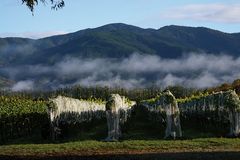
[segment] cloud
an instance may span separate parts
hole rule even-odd
[[[213,74],[206,71],[206,72],[201,73],[198,77],[189,81],[188,79],[187,81],[190,85],[191,86],[197,86],[199,88],[204,88],[208,87],[215,86],[221,83],[221,79]]]
[[[159,86],[164,86],[164,87],[168,86],[172,86],[181,84],[185,83],[183,82],[187,80],[186,79],[185,77],[180,77],[173,75],[170,73],[168,74],[157,82],[155,83]]]
[[[66,34],[68,32],[62,31],[47,31],[43,32],[31,32],[15,33],[8,32],[4,33],[0,33],[0,37],[2,38],[11,37],[16,37],[27,38],[36,39],[43,38],[51,36],[58,35]]]
[[[231,23],[240,23],[240,4],[229,4],[221,3],[217,3],[215,4],[195,4],[187,5],[180,7],[173,8],[162,14],[162,17],[166,18],[181,19],[187,19],[192,20],[212,22]]]
[[[78,84],[85,86],[100,86],[115,87],[132,88],[136,88],[143,87],[145,86],[141,83],[145,80],[142,78],[138,79],[134,78],[125,79],[117,75],[117,76],[110,77],[106,79],[99,79],[95,76],[91,76],[86,78],[84,78],[79,81],[75,83]]]
[[[20,81],[13,85],[11,89],[13,91],[20,91],[24,90],[25,91],[29,90],[33,90],[34,82],[30,80],[26,80],[24,81]]]
[[[121,59],[101,58],[87,59],[68,57],[52,65],[46,65],[42,64],[34,65],[20,65],[12,67],[6,67],[0,68],[0,75],[2,74],[17,82],[12,88],[12,90],[16,90],[36,88],[52,89],[74,85],[91,86],[104,86],[115,87],[134,88],[145,87],[153,85],[156,85],[160,87],[165,87],[171,85],[183,85],[189,87],[204,88],[218,85],[227,82],[231,82],[240,77],[240,58],[234,58],[230,56],[222,54],[223,55],[213,55],[202,53],[190,53],[185,55],[178,59],[165,59],[155,55],[146,55],[134,53],[130,57]]]

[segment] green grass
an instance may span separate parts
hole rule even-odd
[[[201,152],[224,151],[240,151],[240,138],[233,139],[227,138],[196,138],[198,139],[186,140],[127,140],[120,142],[106,142],[91,140],[52,144],[28,144],[8,145],[4,145],[0,146],[0,156],[26,156],[63,155],[89,155],[118,154],[141,153],[155,153],[178,152]]]

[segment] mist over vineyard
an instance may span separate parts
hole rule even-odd
[[[215,86],[225,82],[231,82],[236,79],[237,79],[240,74],[240,58],[234,58],[231,56],[223,54],[219,55],[211,55],[204,53],[188,53],[177,59],[170,59],[162,58],[159,56],[134,53],[129,57],[120,59],[108,58],[79,58],[67,57],[51,65],[42,64],[32,65],[18,65],[11,67],[4,67],[0,68],[1,75],[3,75],[16,82],[9,88],[14,91],[40,89],[54,89],[62,87],[77,85],[88,86],[105,86],[112,87],[135,88],[142,88],[152,86],[152,85],[164,88],[164,87],[176,85],[182,85],[187,87],[202,88]]]

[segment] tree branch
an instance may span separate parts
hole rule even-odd
[[[46,4],[47,2],[47,0],[22,0],[22,4],[25,4],[31,11],[32,13],[34,10],[35,6],[37,6],[39,2]],[[64,0],[48,0],[51,2],[52,8],[53,9],[58,10],[56,9],[63,8],[65,5]]]

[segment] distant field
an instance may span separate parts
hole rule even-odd
[[[204,158],[213,158],[215,157],[223,159],[234,159],[240,156],[240,139],[220,138],[197,138],[199,139],[185,140],[127,140],[120,142],[112,142],[92,141],[94,140],[86,141],[79,141],[63,143],[49,144],[26,144],[8,145],[4,145],[0,146],[0,158],[5,159],[20,158],[39,159],[43,158],[52,159],[59,159],[68,157],[73,159],[78,158],[85,158],[89,159],[114,157],[114,159],[123,159],[125,158],[130,159],[135,158],[139,159],[160,158],[171,158],[176,159],[197,158],[195,157]]]

